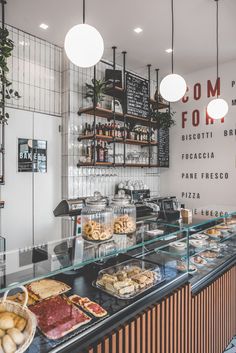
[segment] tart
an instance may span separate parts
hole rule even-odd
[[[197,234],[192,235],[193,238],[199,240],[206,240],[210,237],[208,235],[199,233]]]
[[[190,261],[195,265],[199,266],[199,267],[203,266],[207,264],[207,261],[200,256],[193,256],[195,257],[191,257]]]
[[[203,252],[199,255],[207,260],[215,260],[218,256],[217,252],[212,250],[207,250]]]
[[[94,316],[99,318],[103,317],[107,315],[107,311],[102,307],[98,304],[90,300],[89,298],[85,297],[81,297],[77,295],[73,295],[69,297],[69,300],[76,305],[87,311],[93,315]]]
[[[63,337],[70,332],[71,332],[83,325],[88,324],[92,319],[69,301],[64,298],[60,296],[54,296],[56,297],[49,298],[37,303],[29,308],[36,316],[39,328],[46,337],[50,339],[55,340]]]
[[[177,251],[184,251],[182,250],[186,249],[187,246],[186,243],[180,242],[174,242],[170,244],[170,247]]]
[[[218,237],[221,235],[221,234],[220,230],[219,230],[215,228],[213,228],[206,230],[205,233],[211,236]]]
[[[70,290],[72,288],[62,282],[51,279],[43,279],[31,283],[26,286],[27,289],[30,295],[34,300],[38,301],[54,296],[64,293]]]
[[[177,261],[177,263],[176,267],[179,271],[184,272],[188,270],[187,264],[185,262],[181,261]],[[192,273],[196,272],[197,271],[197,267],[195,265],[191,265],[190,263],[189,268],[189,272]]]

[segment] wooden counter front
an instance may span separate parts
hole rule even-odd
[[[190,285],[186,285],[173,292],[173,293],[154,305],[149,307],[131,320],[117,329],[84,352],[89,353],[222,353],[232,338],[236,333],[236,265],[229,270],[195,296],[191,295],[191,289]]]

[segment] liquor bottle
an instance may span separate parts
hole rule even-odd
[[[103,144],[104,143],[100,142],[99,156],[99,160],[100,162],[104,162],[104,149]]]
[[[87,147],[86,156],[87,154],[87,161],[88,163],[92,162],[92,146],[91,142],[88,142]]]
[[[100,122],[99,121],[99,126],[98,135],[102,135],[102,126]]]
[[[105,143],[104,148],[104,162],[108,162],[108,152],[107,143]]]
[[[96,158],[97,162],[100,162],[100,158],[99,160],[100,156],[100,147],[101,147],[99,142],[98,141],[96,148]]]
[[[87,123],[85,123],[83,133],[85,135],[87,135]]]

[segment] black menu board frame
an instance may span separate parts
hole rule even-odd
[[[168,168],[169,166],[169,128],[159,128],[157,132],[158,148],[158,159],[159,167],[164,167]]]
[[[130,72],[126,72],[126,100],[127,114],[129,115],[136,116],[144,118],[149,119],[150,106],[149,99],[150,95],[149,88],[149,82],[148,80]]]

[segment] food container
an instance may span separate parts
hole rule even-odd
[[[159,266],[140,260],[129,260],[117,265],[113,266],[100,271],[97,280],[93,283],[96,287],[117,298],[122,299],[131,299],[144,292],[156,285],[164,281],[165,279]]]
[[[130,196],[125,195],[125,194],[124,190],[120,190],[116,196],[112,199],[111,206],[113,208],[114,214],[114,234],[131,234],[135,232],[136,230],[136,209],[135,205],[131,204],[131,200]]]
[[[93,197],[86,199],[86,205],[83,209],[81,213],[82,233],[83,238],[89,241],[101,242],[109,240],[113,235],[113,209],[107,206],[107,202],[106,198],[103,198],[99,192],[95,192]]]
[[[20,304],[7,299],[7,296],[9,292],[9,290],[5,292],[3,298],[0,302],[1,308],[2,309],[7,312],[13,313],[20,316],[21,317],[27,321],[26,327],[24,329],[22,333],[24,334],[25,338],[25,339],[22,344],[20,344],[17,348],[16,353],[21,353],[25,352],[32,342],[35,334],[37,322],[36,321],[35,315],[27,308],[28,296],[28,292],[25,287],[21,286],[17,286],[22,289],[25,294],[25,300],[23,305]]]

